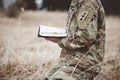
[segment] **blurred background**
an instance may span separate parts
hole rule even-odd
[[[49,26],[64,28],[66,27],[67,14],[71,1],[72,0],[0,0],[0,80],[43,80],[43,78],[46,72],[59,58],[60,52],[61,52],[61,48],[55,43],[54,43],[47,41],[43,38],[39,37],[40,38],[37,37],[39,25],[41,24]],[[105,54],[104,63],[102,71],[105,76],[111,80],[119,80],[120,73],[120,32],[119,34],[120,28],[120,4],[119,6],[120,1],[118,0],[101,0],[102,3],[104,7],[106,15],[106,49]],[[99,76],[96,80],[101,80]]]
[[[14,16],[20,12],[16,12],[21,10],[19,9],[22,7],[26,10],[41,10],[45,9],[48,11],[62,10],[60,11],[68,10],[70,5],[71,0],[0,0],[0,9],[1,11],[5,11],[7,12],[9,16]],[[120,13],[120,4],[119,6],[120,1],[119,0],[113,1],[115,0],[101,0],[102,4],[103,4],[107,15],[113,14],[115,15],[119,15]]]

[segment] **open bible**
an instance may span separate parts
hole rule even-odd
[[[38,37],[67,37],[67,33],[66,29],[64,29],[53,27],[42,25],[39,26]]]

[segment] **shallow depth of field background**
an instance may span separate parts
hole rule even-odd
[[[43,78],[46,72],[51,66],[53,64],[59,59],[61,48],[55,43],[47,41],[43,38],[37,37],[39,25],[42,24],[50,26],[64,28],[66,24],[67,16],[67,11],[49,11],[45,10],[37,11],[38,10],[33,11],[29,10],[30,11],[26,10],[24,12],[20,13],[20,14],[18,17],[14,18],[10,18],[6,17],[3,13],[0,13],[0,80],[43,80]],[[106,16],[106,48],[104,61],[105,63],[103,66],[102,72],[111,80],[119,80],[120,78],[120,52],[120,32],[119,34],[120,28],[120,20],[119,16],[113,16],[109,15],[111,16]]]

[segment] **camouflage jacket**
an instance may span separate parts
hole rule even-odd
[[[86,53],[91,52],[93,57],[94,56],[95,56],[94,60],[95,59],[98,61],[102,61],[103,59],[105,48],[105,27],[104,14],[104,10],[102,5],[100,1],[98,0],[73,0],[70,6],[68,15],[67,26],[67,31],[68,35],[67,37],[62,39],[58,41],[59,46],[62,48],[61,57],[68,57],[72,55],[73,56],[81,53],[81,55],[84,55]]]

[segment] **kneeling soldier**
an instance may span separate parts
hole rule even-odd
[[[67,30],[68,36],[65,38],[60,39],[56,38],[48,38],[46,39],[55,42],[57,42],[62,49],[60,59],[57,64],[54,65],[47,73],[45,77],[46,80],[94,80],[94,79],[99,73],[101,69],[101,66],[99,65],[103,60],[105,48],[105,27],[104,14],[104,10],[100,0],[73,0],[70,7],[68,15],[67,26]]]

